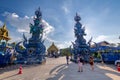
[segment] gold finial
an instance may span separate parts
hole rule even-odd
[[[6,23],[4,23],[3,28],[4,29],[6,30]]]
[[[52,45],[54,45],[54,42],[52,42]]]
[[[8,31],[6,27],[6,24],[4,22],[4,26],[3,24],[2,28],[0,28],[0,40],[2,40],[2,39],[7,41],[10,40],[8,33]]]

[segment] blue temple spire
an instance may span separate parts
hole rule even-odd
[[[23,61],[27,61],[25,62],[30,63],[36,62],[34,63],[40,63],[44,61],[45,61],[45,54],[46,48],[44,44],[43,35],[43,28],[44,30],[43,26],[44,27],[41,20],[42,18],[42,14],[40,10],[40,6],[35,12],[35,16],[36,16],[34,19],[34,24],[30,23],[30,34],[32,34],[31,39],[30,37],[28,41],[24,34],[23,35],[24,41],[23,42],[23,46],[26,48],[24,50],[20,50],[19,47],[19,45],[21,42],[18,43],[15,48],[18,53],[22,54]],[[18,62],[22,59],[21,58],[18,54],[17,60]]]
[[[76,39],[73,44],[73,42],[72,41],[73,46],[73,50],[74,60],[76,61],[77,60],[77,56],[80,55],[82,55],[84,58],[85,56],[88,52],[88,45],[86,44],[86,40],[84,38],[85,34],[86,36],[85,31],[85,26],[84,28],[80,22],[78,22],[82,19],[81,18],[76,12],[76,16],[74,18],[75,22],[76,22],[74,27],[74,31]]]
[[[42,14],[40,10],[40,6],[35,12],[35,14],[37,18],[41,18],[42,16]]]
[[[75,21],[78,22],[82,19],[81,18],[76,11],[76,16],[74,18]]]

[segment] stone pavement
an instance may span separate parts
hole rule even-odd
[[[103,64],[105,65],[99,63],[95,63],[95,69],[93,72],[90,68],[90,65],[89,64],[85,64],[84,67],[84,71],[82,72],[77,72],[78,68],[77,64],[71,62],[69,65],[66,65],[66,62],[65,57],[61,57],[59,58],[48,58],[46,64],[40,65],[24,66],[23,69],[23,74],[19,75],[16,73],[18,73],[18,69],[6,71],[2,73],[0,73],[0,80],[120,80],[120,72],[117,71],[114,65],[107,65]]]
[[[54,76],[50,78],[46,79],[49,80],[120,80],[120,72],[117,71],[115,67],[116,66],[110,65],[104,65],[103,67],[103,65],[99,63],[95,63],[95,69],[93,72],[90,68],[90,65],[89,64],[85,64],[84,67],[84,71],[82,72],[77,72],[77,66],[78,68],[77,64],[73,63],[69,64],[71,65],[66,66],[63,68],[61,69],[63,70],[58,71],[58,73]]]

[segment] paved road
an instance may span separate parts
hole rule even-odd
[[[47,58],[46,64],[38,65],[34,65],[28,66],[22,65],[24,66],[23,69],[23,74],[18,75],[17,73],[18,73],[19,66],[7,67],[9,68],[5,69],[4,68],[5,72],[1,71],[3,72],[0,72],[0,80],[45,80],[51,76],[52,76],[54,72],[57,72],[55,71],[65,65],[66,61],[65,63],[65,57],[61,57],[59,58]],[[15,69],[12,69],[13,68]]]
[[[103,65],[99,63],[97,64],[96,62],[95,66],[95,70],[93,72],[90,68],[89,64],[85,64],[84,67],[84,71],[82,72],[77,72],[77,64],[73,63],[71,63],[68,65],[66,65],[65,57],[62,57],[58,58],[48,58],[46,64],[40,65],[27,66],[23,67],[23,74],[19,75],[17,74],[18,72],[18,67],[20,66],[15,67],[14,65],[14,68],[17,68],[12,70],[12,69],[8,71],[7,69],[5,72],[0,72],[0,80],[120,80],[120,71],[119,73],[113,65]]]

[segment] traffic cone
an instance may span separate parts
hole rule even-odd
[[[117,69],[120,73],[120,64],[117,65]]]
[[[20,65],[18,74],[22,74],[22,65]]]

